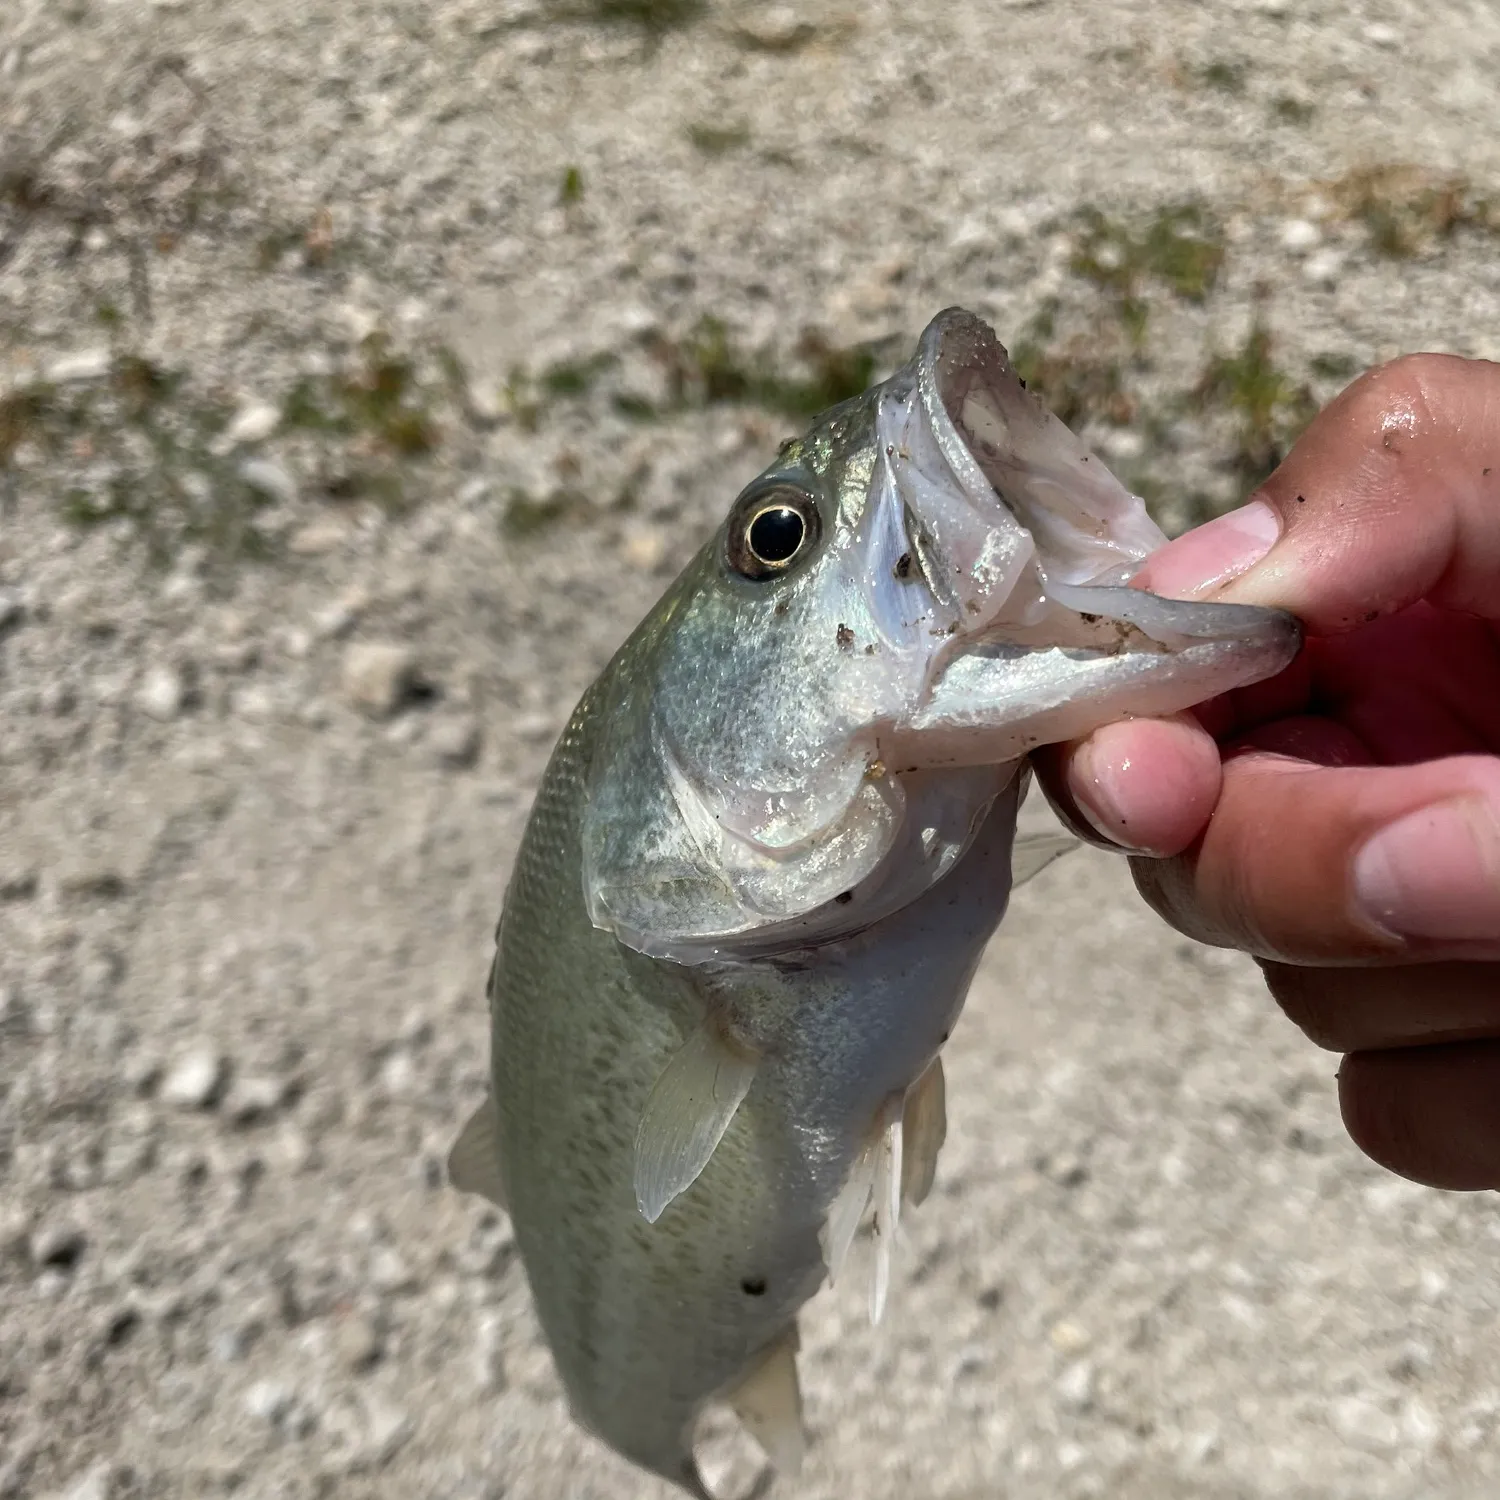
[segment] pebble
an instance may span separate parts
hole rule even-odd
[[[463,769],[472,766],[477,759],[481,744],[481,728],[476,718],[466,715],[442,720],[434,725],[427,741],[429,749],[439,765],[455,769]]]
[[[355,642],[347,648],[343,662],[342,681],[344,695],[351,706],[374,718],[386,718],[395,713],[409,696],[417,678],[417,662],[414,654],[409,648],[392,643],[372,642]]]
[[[325,639],[333,639],[346,634],[369,606],[369,597],[364,591],[356,589],[351,591],[338,601],[313,616],[313,627],[318,636]]]
[[[65,1219],[42,1225],[31,1237],[29,1248],[31,1261],[37,1268],[58,1269],[72,1269],[81,1258],[87,1245],[86,1234],[75,1224]]]
[[[1390,25],[1377,22],[1366,26],[1364,30],[1365,39],[1375,46],[1387,49],[1394,49],[1399,45],[1400,39],[1399,33]]]
[[[1280,242],[1282,247],[1290,251],[1300,253],[1310,250],[1320,244],[1323,236],[1318,226],[1310,220],[1293,218],[1285,221],[1282,225],[1280,233]]]
[[[281,415],[279,408],[264,401],[252,400],[242,406],[223,433],[220,440],[228,447],[253,444],[263,441],[273,433],[280,423]]]
[[[1398,1422],[1372,1402],[1356,1395],[1335,1401],[1330,1413],[1334,1429],[1350,1444],[1372,1454],[1387,1453],[1400,1446],[1402,1434]]]
[[[652,529],[629,531],[622,541],[620,550],[622,558],[631,568],[643,573],[654,572],[666,556],[666,542],[659,530]]]
[[[225,1066],[222,1057],[210,1047],[200,1045],[180,1056],[168,1071],[161,1087],[161,1099],[166,1103],[182,1109],[203,1109],[211,1107],[216,1099],[224,1079]]]
[[[288,1383],[274,1379],[262,1379],[253,1383],[246,1392],[244,1403],[246,1412],[253,1417],[273,1425],[282,1425],[292,1413],[297,1404],[296,1392]]]
[[[323,520],[310,523],[293,531],[288,539],[288,547],[293,554],[301,556],[316,556],[330,553],[344,544],[350,536],[350,528],[341,521]]]
[[[102,346],[55,357],[45,368],[46,381],[57,384],[98,380],[108,375],[113,365],[113,355],[108,347]]]
[[[752,46],[772,51],[787,51],[803,45],[813,37],[816,29],[811,23],[803,19],[791,5],[773,5],[764,8],[748,6],[737,19],[735,29],[741,40]]]
[[[68,1483],[58,1494],[58,1500],[108,1500],[112,1490],[112,1466],[105,1461],[95,1464],[83,1474]]]
[[[477,1325],[474,1370],[476,1383],[481,1391],[491,1393],[502,1391],[506,1384],[503,1356],[503,1321],[498,1313],[488,1312],[481,1316]]]
[[[298,492],[296,482],[284,466],[269,459],[256,458],[247,460],[240,465],[238,470],[240,477],[247,486],[276,503],[289,505],[295,502]]]
[[[1303,266],[1303,274],[1308,281],[1330,287],[1336,284],[1343,268],[1343,257],[1338,251],[1330,248],[1322,250],[1308,257]]]
[[[378,1291],[387,1294],[409,1292],[415,1288],[416,1280],[403,1258],[394,1248],[386,1246],[378,1249],[371,1255],[369,1277],[371,1286]]]
[[[13,854],[9,857],[0,854],[0,901],[17,901],[29,899],[35,894],[38,886],[38,872],[35,865],[17,860]],[[0,1006],[0,1015],[4,1007]]]
[[[1095,1376],[1094,1367],[1089,1360],[1079,1360],[1068,1367],[1056,1382],[1055,1389],[1059,1405],[1066,1410],[1080,1413],[1091,1404]]]
[[[371,1319],[361,1314],[356,1314],[344,1320],[338,1327],[335,1342],[339,1360],[345,1368],[360,1374],[371,1368],[379,1361],[382,1351],[382,1342],[379,1331]]]
[[[183,708],[186,697],[186,684],[182,673],[176,666],[158,665],[148,670],[136,694],[137,705],[146,715],[160,722],[169,722],[177,717]]]
[[[286,1097],[286,1087],[283,1081],[274,1076],[237,1076],[225,1100],[224,1113],[236,1125],[243,1126],[266,1120],[279,1109]]]
[[[20,597],[14,590],[0,588],[0,631],[19,621],[23,613],[23,607]]]

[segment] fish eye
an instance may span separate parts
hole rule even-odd
[[[810,550],[820,534],[820,516],[814,499],[803,491],[787,484],[741,497],[729,521],[728,560],[733,570],[750,579],[763,580],[784,572]]]

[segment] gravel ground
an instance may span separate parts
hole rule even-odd
[[[5,0],[0,35],[0,1496],[663,1497],[568,1425],[503,1218],[445,1188],[442,1158],[486,1081],[483,976],[507,868],[544,755],[579,691],[801,414],[893,363],[937,307],[961,301],[990,317],[1050,395],[1175,526],[1232,502],[1351,372],[1406,348],[1500,356],[1500,15],[1475,3],[1047,3],[697,6],[682,0],[258,0]],[[872,1332],[855,1283],[819,1298],[806,1320],[803,1364],[815,1449],[791,1496],[1479,1498],[1500,1483],[1494,1203],[1416,1189],[1363,1162],[1340,1134],[1328,1058],[1279,1018],[1248,963],[1177,940],[1141,909],[1120,863],[1085,852],[1020,893],[950,1052],[951,1133],[934,1198],[912,1222],[892,1315]],[[755,1473],[744,1445],[719,1432],[710,1469],[730,1489]]]

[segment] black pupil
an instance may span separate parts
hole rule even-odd
[[[787,507],[774,507],[762,511],[752,520],[748,534],[748,542],[751,550],[760,561],[770,564],[783,563],[794,557],[801,546],[806,532],[806,524],[799,513]]]

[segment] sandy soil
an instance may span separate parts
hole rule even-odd
[[[569,1427],[503,1219],[446,1189],[441,1160],[485,1084],[483,979],[507,868],[544,755],[578,693],[804,408],[895,358],[939,306],[963,301],[1025,347],[1041,382],[1175,525],[1234,500],[1310,410],[1362,366],[1406,348],[1500,355],[1500,15],[1486,3],[1062,3],[741,6],[513,0],[5,0],[0,41],[0,1495],[579,1499],[663,1494]],[[1495,1204],[1416,1189],[1366,1164],[1340,1134],[1333,1067],[1275,1012],[1248,963],[1177,940],[1140,907],[1122,864],[1081,853],[1021,892],[950,1051],[951,1134],[934,1197],[912,1224],[892,1316],[872,1332],[854,1283],[816,1302],[803,1337],[813,1457],[789,1496],[1478,1498],[1500,1483]],[[725,1439],[715,1472],[748,1478],[750,1459]]]

